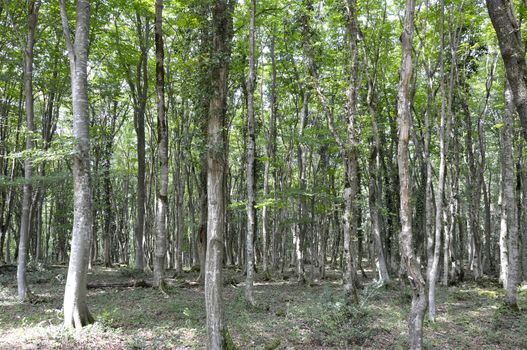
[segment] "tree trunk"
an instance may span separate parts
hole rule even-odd
[[[232,342],[225,323],[222,290],[223,239],[225,227],[224,204],[224,179],[227,169],[225,116],[226,116],[226,101],[228,90],[228,73],[230,54],[230,44],[232,37],[232,14],[234,2],[226,0],[215,0],[212,6],[212,41],[213,45],[211,67],[211,93],[208,124],[207,161],[207,187],[208,205],[207,244],[205,274],[205,300],[207,319],[207,349],[228,349]]]
[[[167,237],[168,193],[168,128],[165,110],[164,81],[164,55],[162,25],[162,20],[163,0],[156,0],[155,9],[155,39],[156,61],[156,82],[157,104],[157,122],[158,144],[159,169],[160,173],[159,184],[159,188],[157,196],[156,229],[156,234],[154,264],[154,286],[162,286],[165,270],[165,260],[167,248]]]
[[[30,295],[26,279],[26,268],[31,217],[30,210],[32,195],[32,173],[33,171],[32,160],[29,158],[24,161],[24,173],[25,181],[23,191],[22,208],[18,252],[17,280],[18,288],[18,297],[20,301],[25,301]],[[39,3],[33,0],[28,2],[28,19],[27,21],[28,29],[26,45],[24,53],[24,86],[26,121],[26,149],[29,153],[33,149],[34,117],[33,88],[33,49],[35,41],[35,30],[37,23],[37,19]]]
[[[443,202],[445,189],[446,170],[446,165],[450,134],[450,117],[454,84],[454,75],[457,47],[455,35],[457,30],[457,25],[454,29],[454,35],[451,35],[451,65],[449,77],[448,96],[446,96],[446,92],[444,72],[444,58],[441,54],[439,66],[441,100],[440,123],[438,127],[439,152],[440,160],[437,190],[435,194],[435,205],[434,246],[432,264],[428,268],[428,282],[429,286],[428,295],[429,301],[428,310],[429,319],[434,322],[436,310],[435,305],[435,288],[439,270],[439,264],[441,249],[441,237],[444,226],[444,220],[443,216],[444,212]],[[444,1],[441,1],[441,9],[440,38],[441,36],[440,52],[443,52],[445,46],[444,39]],[[445,250],[448,251],[448,239],[445,231]],[[430,256],[427,261],[430,263]]]
[[[381,224],[380,207],[379,203],[382,196],[379,186],[379,173],[381,169],[380,153],[381,149],[376,112],[374,106],[374,81],[368,78],[368,90],[367,99],[368,107],[371,119],[372,141],[371,150],[369,161],[369,173],[370,177],[368,186],[369,196],[368,196],[372,229],[373,245],[375,257],[375,263],[378,273],[380,284],[386,284],[390,282],[390,278],[387,267],[381,236]]]
[[[105,139],[104,152],[104,162],[103,166],[104,176],[103,180],[104,194],[104,231],[103,235],[104,239],[104,264],[107,268],[112,266],[112,234],[115,234],[114,218],[111,201],[112,197],[112,188],[110,168],[111,168],[111,158],[113,142],[112,141],[113,135],[110,135],[106,141]]]
[[[513,101],[519,116],[523,131],[523,136],[527,141],[527,66],[525,58],[525,46],[522,38],[520,25],[517,21],[511,1],[505,0],[486,0],[486,3],[490,18],[496,33],[502,58],[504,63],[507,79],[509,83]]]
[[[76,7],[75,38],[73,43],[70,33],[66,9],[65,0],[60,0],[60,9],[65,40],[70,62],[73,115],[73,129],[75,154],[73,160],[74,204],[73,227],[70,258],[64,296],[64,324],[68,327],[79,328],[95,321],[89,312],[86,302],[86,279],[90,237],[92,233],[92,211],[90,173],[90,153],[88,97],[87,87],[88,83],[87,68],[90,12],[90,5],[89,0],[77,0]]]
[[[149,37],[149,17],[147,16],[143,29],[140,13],[136,12],[136,29],[139,41],[140,51],[140,57],[136,69],[136,79],[135,83],[130,80],[129,84],[134,96],[134,125],[137,137],[137,160],[138,164],[137,171],[137,177],[136,214],[136,220],[134,232],[135,236],[135,269],[142,271],[144,268],[144,239],[145,217],[146,190],[145,179],[146,171],[145,156],[146,152],[145,143],[145,116],[148,88],[148,71],[147,67],[148,63]]]
[[[522,241],[522,246],[521,244],[522,249],[521,256],[523,275],[523,281],[527,281],[527,160],[524,156],[522,163],[521,173],[522,179],[522,196],[523,218],[523,229],[521,233]]]
[[[254,95],[256,79],[255,72],[255,22],[256,0],[251,0],[249,35],[249,75],[247,81],[247,176],[247,205],[246,209],[247,213],[246,260],[246,273],[245,296],[246,300],[250,305],[254,305],[255,301],[253,295],[254,271],[254,248],[253,244],[256,233],[256,197],[255,168],[256,162],[255,157],[256,149],[255,134]],[[264,250],[263,255],[267,254]]]
[[[512,119],[513,108],[511,86],[507,83],[504,91],[506,104],[505,109],[503,124],[501,128],[501,142],[502,150],[501,154],[502,166],[502,177],[503,195],[502,199],[503,213],[506,221],[507,231],[508,265],[506,271],[506,282],[505,286],[506,292],[506,301],[511,307],[518,308],[517,301],[517,286],[519,282],[519,269],[520,265],[518,243],[518,217],[516,195],[514,186],[515,180],[515,170],[513,157],[514,151],[513,146]]]
[[[412,62],[412,40],[414,28],[414,22],[415,0],[407,0],[406,4],[403,31],[401,35],[402,53],[399,88],[397,102],[397,108],[399,127],[398,152],[397,158],[398,162],[400,191],[400,216],[401,226],[400,237],[401,263],[405,265],[406,271],[412,290],[412,299],[410,313],[408,321],[409,331],[409,347],[413,350],[422,349],[422,342],[423,320],[427,304],[425,281],[421,274],[420,267],[415,257],[412,245],[412,228],[411,221],[412,213],[410,192],[409,156],[408,152],[409,134],[411,123],[409,90],[413,67]]]

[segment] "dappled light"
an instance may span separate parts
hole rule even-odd
[[[436,349],[522,349],[527,347],[527,39],[526,1],[490,0],[331,0],[0,0],[0,349],[205,349],[209,350]]]

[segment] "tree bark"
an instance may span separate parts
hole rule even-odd
[[[140,49],[140,57],[136,67],[136,78],[135,84],[130,78],[129,83],[134,99],[134,126],[137,138],[137,180],[136,211],[136,221],[134,229],[135,241],[135,269],[142,271],[144,268],[144,239],[145,217],[146,189],[145,180],[146,171],[145,156],[146,152],[145,143],[145,116],[148,88],[148,71],[147,67],[148,63],[149,37],[149,16],[146,17],[144,27],[139,13],[137,11],[136,16],[136,31],[138,36]]]
[[[208,217],[207,228],[207,245],[205,271],[205,300],[207,319],[207,349],[228,349],[232,342],[225,323],[222,290],[223,239],[225,227],[224,204],[224,179],[226,175],[227,167],[225,118],[226,114],[226,102],[228,90],[228,77],[231,41],[233,32],[232,14],[234,2],[227,0],[215,0],[212,6],[212,43],[213,47],[211,65],[211,92],[208,124],[207,177]]]
[[[34,116],[33,85],[33,49],[35,41],[35,30],[37,23],[38,10],[40,5],[38,1],[32,0],[28,2],[28,18],[27,22],[28,28],[26,44],[24,52],[24,88],[26,116],[26,149],[29,153],[33,150]],[[30,210],[32,195],[32,177],[33,167],[31,158],[27,158],[24,162],[24,173],[25,181],[23,191],[22,208],[18,252],[17,280],[18,288],[18,297],[20,301],[25,301],[30,295],[26,279],[26,269],[29,235],[30,231],[29,228],[31,219]],[[27,156],[31,157],[31,153]]]
[[[397,107],[399,129],[398,146],[398,153],[397,157],[400,189],[400,217],[401,225],[400,238],[401,262],[404,266],[412,289],[412,299],[410,313],[408,321],[409,335],[409,348],[415,350],[423,348],[422,342],[423,320],[427,304],[426,291],[426,285],[412,247],[412,227],[411,223],[412,213],[410,191],[409,156],[408,146],[411,123],[409,89],[412,76],[412,40],[414,29],[415,0],[407,0],[406,4],[403,31],[401,35],[402,51]]]
[[[256,151],[255,132],[254,95],[256,79],[255,72],[255,22],[256,0],[251,0],[249,34],[249,75],[247,81],[247,178],[247,203],[246,208],[247,214],[246,259],[246,273],[245,296],[246,300],[250,305],[254,305],[255,301],[253,295],[254,271],[254,248],[253,244],[256,233],[256,198],[255,167],[256,163],[255,156]],[[265,256],[266,251],[262,252]]]
[[[371,151],[369,159],[369,181],[368,188],[369,194],[368,198],[370,211],[370,217],[372,228],[373,246],[375,257],[375,264],[378,272],[379,282],[382,284],[389,284],[390,278],[387,267],[381,236],[381,226],[380,203],[382,196],[381,190],[379,184],[381,165],[381,146],[376,113],[374,105],[374,80],[368,76],[368,88],[367,101],[369,112],[371,119],[372,140],[371,145]]]
[[[86,279],[90,237],[92,233],[92,212],[90,170],[90,152],[88,96],[87,86],[88,82],[87,69],[90,16],[90,0],[77,0],[76,4],[75,39],[72,43],[66,9],[65,0],[60,0],[60,10],[65,40],[70,62],[72,93],[74,150],[75,152],[73,160],[74,204],[73,227],[70,258],[64,296],[64,324],[68,327],[79,328],[95,321],[88,310],[86,299]]]
[[[506,292],[506,301],[511,307],[518,308],[517,301],[517,285],[519,282],[519,270],[520,265],[518,243],[518,217],[516,195],[514,186],[515,182],[515,170],[513,156],[512,117],[513,109],[511,85],[507,84],[504,91],[506,103],[503,124],[500,129],[501,135],[501,143],[502,177],[503,195],[502,199],[503,213],[507,228],[508,265],[506,269],[506,282],[505,286]]]
[[[525,58],[525,46],[522,38],[520,25],[517,21],[511,1],[507,0],[486,0],[486,3],[490,18],[496,33],[502,58],[504,63],[507,79],[509,83],[513,101],[519,116],[523,131],[523,136],[527,141],[527,66]]]
[[[164,81],[164,54],[162,26],[162,20],[163,0],[156,0],[155,9],[155,39],[156,61],[157,124],[158,144],[159,170],[160,174],[159,183],[159,188],[157,196],[156,229],[156,234],[154,264],[154,286],[162,286],[165,270],[165,260],[167,248],[167,238],[168,192],[168,128],[165,110]]]

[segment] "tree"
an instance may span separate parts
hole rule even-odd
[[[24,89],[26,113],[26,149],[28,152],[28,157],[24,163],[24,172],[25,182],[23,192],[22,209],[18,253],[17,279],[18,285],[18,296],[21,301],[25,301],[30,295],[26,279],[26,269],[29,234],[29,228],[31,219],[30,214],[30,209],[32,197],[32,178],[33,168],[30,154],[33,148],[34,128],[33,74],[33,49],[35,41],[35,31],[37,23],[37,19],[40,2],[32,0],[28,2],[28,18],[27,22],[28,28],[26,44],[24,51]]]
[[[523,136],[527,141],[527,66],[525,58],[525,48],[522,38],[520,25],[517,20],[512,6],[512,2],[507,0],[486,0],[488,12],[497,37],[506,73],[510,86],[514,104],[518,113],[521,123],[523,131]]]
[[[514,187],[515,173],[515,169],[513,157],[514,151],[513,145],[512,124],[512,116],[514,109],[510,84],[507,82],[504,90],[505,98],[505,109],[503,125],[500,129],[501,139],[502,191],[502,201],[504,220],[506,224],[506,234],[507,240],[500,243],[500,248],[507,244],[506,255],[507,262],[504,283],[506,294],[506,300],[507,304],[514,308],[518,309],[517,298],[517,287],[520,277],[520,261],[518,245],[518,208],[516,198],[516,192]]]
[[[231,342],[227,327],[225,323],[222,290],[223,239],[225,228],[224,206],[226,166],[226,132],[225,127],[226,105],[228,86],[229,61],[232,35],[232,13],[235,1],[227,0],[215,0],[212,6],[212,52],[213,58],[211,64],[211,92],[208,125],[207,158],[207,186],[208,206],[207,243],[205,273],[205,301],[207,317],[207,349],[229,349]]]
[[[400,189],[400,217],[401,225],[400,238],[401,262],[404,266],[412,291],[412,297],[410,313],[408,320],[409,338],[409,347],[414,350],[422,349],[422,335],[423,319],[427,304],[425,282],[421,274],[420,267],[414,254],[412,243],[412,226],[411,222],[412,214],[410,191],[410,182],[408,145],[411,126],[410,105],[410,84],[413,72],[412,57],[412,41],[414,30],[414,22],[415,0],[406,0],[403,30],[401,35],[402,53],[401,64],[399,73],[400,77],[397,99],[397,109],[399,134],[398,141],[398,151],[397,155]]]
[[[64,326],[80,328],[95,321],[88,309],[86,301],[86,279],[89,248],[88,244],[92,233],[92,211],[90,173],[90,144],[89,127],[87,63],[88,57],[88,46],[90,22],[90,0],[76,0],[76,6],[75,37],[73,42],[70,32],[65,0],[60,0],[60,10],[65,41],[69,57],[72,90],[73,134],[75,141],[73,161],[74,206],[73,227],[70,258],[64,296]]]
[[[250,11],[249,40],[249,75],[247,81],[247,95],[248,99],[247,112],[247,203],[247,226],[246,249],[246,262],[247,270],[245,293],[246,301],[253,306],[255,302],[253,295],[254,271],[254,249],[253,244],[256,233],[256,198],[255,194],[256,190],[255,167],[256,163],[255,156],[256,151],[255,130],[254,95],[256,79],[255,72],[255,22],[256,0],[251,0]],[[268,254],[264,249],[263,255]]]
[[[156,63],[156,81],[157,103],[157,121],[158,143],[158,154],[160,166],[160,173],[159,188],[157,197],[156,230],[156,240],[154,266],[154,285],[160,286],[164,277],[165,261],[167,246],[166,227],[168,204],[167,191],[168,193],[168,129],[165,111],[164,82],[164,65],[163,67],[164,55],[162,25],[162,20],[163,0],[156,0],[155,33]]]
[[[525,58],[525,49],[521,33],[521,28],[516,18],[511,2],[504,0],[486,0],[487,7],[491,21],[495,30],[505,68],[507,84],[505,91],[506,109],[502,138],[503,156],[502,160],[503,168],[503,190],[502,203],[504,207],[505,221],[507,229],[507,242],[499,245],[507,244],[508,256],[506,275],[506,280],[503,281],[506,288],[506,302],[513,307],[517,307],[516,291],[519,275],[519,263],[517,217],[515,197],[512,185],[514,170],[512,156],[512,146],[510,133],[512,122],[511,118],[512,110],[510,106],[514,105],[519,117],[523,130],[522,135],[527,141],[527,66]]]

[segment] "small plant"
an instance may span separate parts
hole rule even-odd
[[[343,293],[333,294],[327,287],[322,294],[319,300],[315,301],[315,305],[308,308],[306,314],[312,333],[313,341],[323,346],[343,346],[362,345],[369,337],[373,335],[369,325],[371,316],[368,306],[368,300],[375,295],[375,291],[366,289],[359,304],[352,304]]]
[[[123,277],[132,278],[141,278],[145,276],[144,272],[139,270],[134,269],[128,266],[123,266],[118,269],[118,273]]]
[[[115,308],[110,310],[106,309],[103,309],[99,315],[98,319],[102,325],[106,326],[107,327],[113,327],[115,324],[115,316],[117,312]]]

